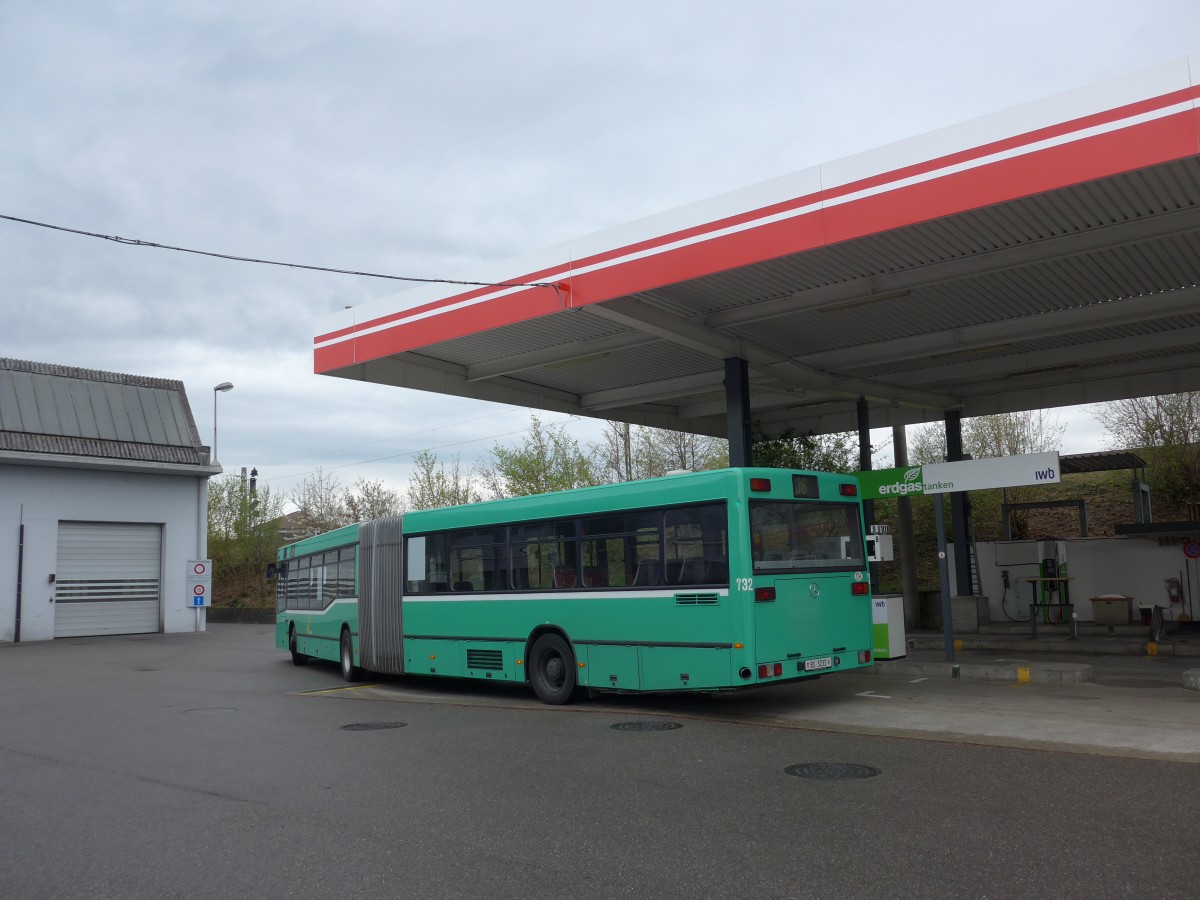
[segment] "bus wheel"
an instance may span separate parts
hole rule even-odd
[[[565,704],[578,697],[574,656],[567,642],[558,634],[548,633],[540,636],[534,643],[527,660],[530,683],[537,697],[545,703],[555,705]]]
[[[347,682],[355,682],[361,680],[362,673],[360,668],[353,663],[353,647],[351,635],[348,628],[343,628],[340,643],[340,661],[342,678]]]
[[[308,663],[309,657],[298,652],[294,624],[289,631],[289,649],[293,664],[297,666],[302,666]]]

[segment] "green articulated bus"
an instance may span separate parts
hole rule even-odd
[[[346,681],[361,680],[364,671],[527,682],[544,703],[563,704],[593,689],[625,691],[715,691],[797,680],[871,664],[872,610],[858,486],[853,476],[774,469],[747,468],[685,473],[648,480],[422,511],[352,525],[281,548],[277,565],[277,643],[299,666],[314,657],[339,662]]]

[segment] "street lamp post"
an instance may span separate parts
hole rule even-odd
[[[227,392],[233,389],[234,385],[229,382],[223,382],[213,387],[214,395],[214,425],[213,454],[212,465],[216,466],[220,465],[218,457],[217,446],[218,433],[217,424],[217,397],[219,392]]]

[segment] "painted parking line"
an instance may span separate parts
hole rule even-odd
[[[856,696],[867,697],[875,699],[891,699],[891,695],[883,695],[870,690],[857,693]]]
[[[308,691],[296,692],[302,695],[314,695],[334,693],[358,690],[382,686],[377,684],[362,683],[364,684],[356,684],[324,689],[320,689]]]

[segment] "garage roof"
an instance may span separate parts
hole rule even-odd
[[[209,448],[201,443],[182,382],[177,381],[0,358],[0,463],[29,463],[43,465],[79,464],[89,468],[104,463],[125,463],[125,468],[179,471],[182,466],[190,474],[217,474],[221,469],[210,465]]]
[[[856,429],[855,399],[867,397],[872,427],[937,420],[950,408],[969,416],[1200,389],[1200,81],[1200,57],[1191,57],[821,166],[563,244],[496,268],[482,279],[493,286],[428,285],[321,322],[313,343],[317,373],[715,435],[726,430],[723,358],[748,360],[753,415],[768,431],[788,427],[821,433]]]

